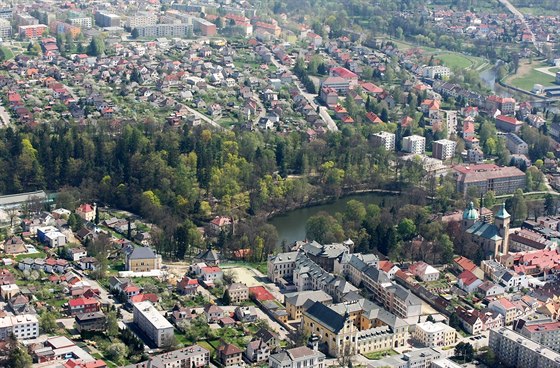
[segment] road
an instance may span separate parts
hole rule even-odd
[[[216,128],[220,130],[224,130],[226,129],[213,120],[209,118],[205,115],[188,106],[184,105],[181,106],[183,106],[190,112],[204,121]]]
[[[6,127],[10,126],[11,120],[10,121],[10,116],[4,107],[5,106],[0,106],[0,117],[1,123],[0,121],[0,126]]]
[[[539,52],[541,52],[540,45],[536,42],[536,38],[532,30],[526,20],[523,14],[512,5],[509,0],[499,0],[499,2],[503,5],[515,16],[521,21],[525,28],[531,35],[531,41],[535,47]]]
[[[319,114],[321,118],[326,124],[328,130],[333,131],[338,131],[338,128],[336,124],[328,113],[327,107],[320,106],[319,110]],[[298,79],[296,83],[295,83],[298,90],[306,99],[316,112],[318,106],[315,102],[316,95],[308,93],[302,89],[301,81]],[[272,63],[279,69],[286,69],[286,67],[282,65],[274,58],[272,58]]]

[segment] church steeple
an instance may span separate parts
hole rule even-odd
[[[474,208],[474,203],[471,201],[466,208],[463,213],[463,218],[462,225],[463,223],[463,228],[466,229],[473,225],[479,219],[479,215],[478,211]]]
[[[505,208],[505,204],[503,202],[495,216],[495,224],[498,229],[500,237],[502,238],[501,244],[497,244],[494,256],[505,255],[509,253],[509,238],[510,220],[511,216],[510,215]]]

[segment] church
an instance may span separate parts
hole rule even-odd
[[[495,258],[501,255],[505,255],[509,253],[509,242],[510,216],[503,203],[495,215],[493,223],[479,216],[479,212],[475,208],[473,202],[470,202],[466,209],[464,210],[462,220],[462,227],[465,232],[471,236],[472,241],[482,247],[485,258]]]

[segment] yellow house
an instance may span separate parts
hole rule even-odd
[[[310,308],[303,312],[302,327],[305,334],[314,334],[320,337],[322,348],[330,355],[337,357],[342,355],[365,354],[404,346],[406,340],[408,336],[408,323],[366,299],[361,299],[356,301],[336,304],[329,306],[316,301]]]
[[[161,266],[161,256],[156,254],[151,248],[147,247],[136,247],[126,254],[126,270],[136,272],[148,272],[152,270],[158,270]]]

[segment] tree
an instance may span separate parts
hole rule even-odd
[[[412,220],[407,218],[403,218],[399,223],[397,227],[397,231],[401,239],[405,241],[411,240],[416,234],[416,226]]]
[[[124,360],[128,353],[128,350],[126,345],[121,342],[117,342],[112,344],[107,347],[105,351],[105,355],[107,359],[112,361],[117,364],[120,365],[124,363]]]
[[[39,322],[41,330],[45,333],[50,334],[56,331],[57,327],[57,324],[56,319],[53,313],[45,312],[41,314]]]
[[[545,196],[544,207],[545,211],[548,216],[552,216],[556,214],[557,211],[556,202],[553,196],[549,193]]]
[[[18,346],[11,351],[7,364],[7,368],[28,368],[32,367],[33,362],[31,357],[25,348],[20,346]]]
[[[487,191],[484,196],[483,203],[486,208],[491,208],[495,205],[496,201],[495,192],[491,190],[489,191]]]
[[[226,289],[222,297],[222,301],[223,305],[227,305],[225,306],[231,305],[231,299],[228,288]]]
[[[119,332],[119,328],[116,313],[114,312],[109,312],[107,316],[107,325],[105,333],[107,336],[112,338],[118,336],[120,331]]]
[[[430,322],[434,323],[436,322],[432,315],[431,314],[429,315],[428,316],[426,320],[426,322]]]
[[[341,225],[337,221],[335,218],[325,212],[321,212],[316,215],[309,218],[306,224],[306,235],[307,239],[316,241],[325,244],[339,242],[344,239],[344,232]]]
[[[102,56],[105,52],[105,45],[104,41],[101,37],[97,36],[98,37],[93,37],[88,47],[87,54],[91,56]]]
[[[131,33],[131,37],[134,39],[140,38],[139,37],[139,32],[137,28],[134,28]]]
[[[474,350],[473,346],[469,343],[460,342],[460,343],[456,345],[455,350],[455,355],[457,356],[461,356],[465,362],[469,362],[473,360],[474,356]]]

